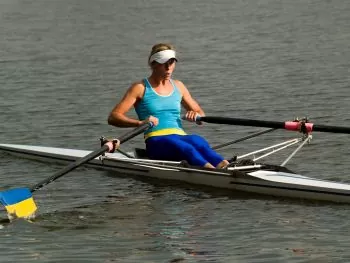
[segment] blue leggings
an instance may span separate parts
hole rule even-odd
[[[149,158],[154,159],[163,160],[178,161],[185,160],[191,165],[199,166],[203,166],[207,163],[211,164],[215,167],[225,159],[213,150],[205,139],[198,135],[177,135],[173,134],[169,135],[157,136],[151,137],[146,140],[146,147]]]

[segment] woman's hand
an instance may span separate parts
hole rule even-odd
[[[146,120],[142,121],[141,125],[144,123],[152,122],[153,126],[157,126],[159,123],[159,119],[153,116],[149,116]]]
[[[191,122],[195,122],[199,125],[202,125],[202,122],[198,121],[197,122],[197,117],[200,116],[197,112],[193,111],[187,111],[187,113],[185,115],[186,120],[187,120]]]

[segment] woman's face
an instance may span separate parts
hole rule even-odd
[[[152,68],[154,72],[155,73],[159,76],[165,79],[170,79],[172,74],[175,69],[176,63],[176,59],[172,58],[173,59],[170,59],[166,62],[163,64],[161,64],[157,62],[155,62]]]

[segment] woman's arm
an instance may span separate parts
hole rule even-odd
[[[182,104],[187,111],[186,116],[185,116],[187,120],[192,121],[196,121],[196,115],[205,116],[205,113],[197,102],[191,95],[189,91],[185,85],[180,81],[176,80],[176,84],[182,94]]]
[[[113,109],[110,114],[108,118],[108,124],[118,127],[137,127],[145,122],[139,120],[127,117],[126,114],[135,104],[139,100],[142,98],[145,88],[142,82],[137,82],[132,85],[127,91],[124,96],[121,100]]]

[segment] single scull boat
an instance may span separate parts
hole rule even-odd
[[[281,123],[273,122],[256,123],[252,120],[241,123],[243,119],[225,118],[225,124],[235,124],[238,119],[239,125],[244,125],[270,127],[271,129],[228,143],[221,145],[224,146],[281,128],[302,131],[302,136],[236,157],[226,169],[213,169],[190,166],[185,162],[154,160],[148,159],[144,150],[138,149],[131,153],[108,153],[108,147],[95,152],[73,149],[10,144],[0,144],[0,150],[28,158],[59,163],[70,162],[71,164],[60,172],[32,187],[29,192],[35,191],[62,176],[69,171],[83,164],[95,168],[115,171],[118,174],[128,175],[146,178],[155,178],[165,180],[175,180],[197,185],[203,185],[218,188],[273,196],[346,203],[350,203],[350,184],[312,178],[298,174],[285,167],[288,161],[306,144],[310,142],[312,129],[330,132],[328,126],[314,126],[309,123],[297,121],[287,122],[281,127]],[[263,158],[293,145],[297,145],[296,149],[279,165],[272,165],[259,161]],[[216,122],[222,122],[221,118],[209,117],[203,117],[201,121]],[[334,127],[335,132],[349,133],[350,129],[342,127]],[[141,129],[129,136],[130,138],[140,133]],[[11,196],[19,194],[10,190]],[[3,197],[7,197],[7,193],[2,192]]]

